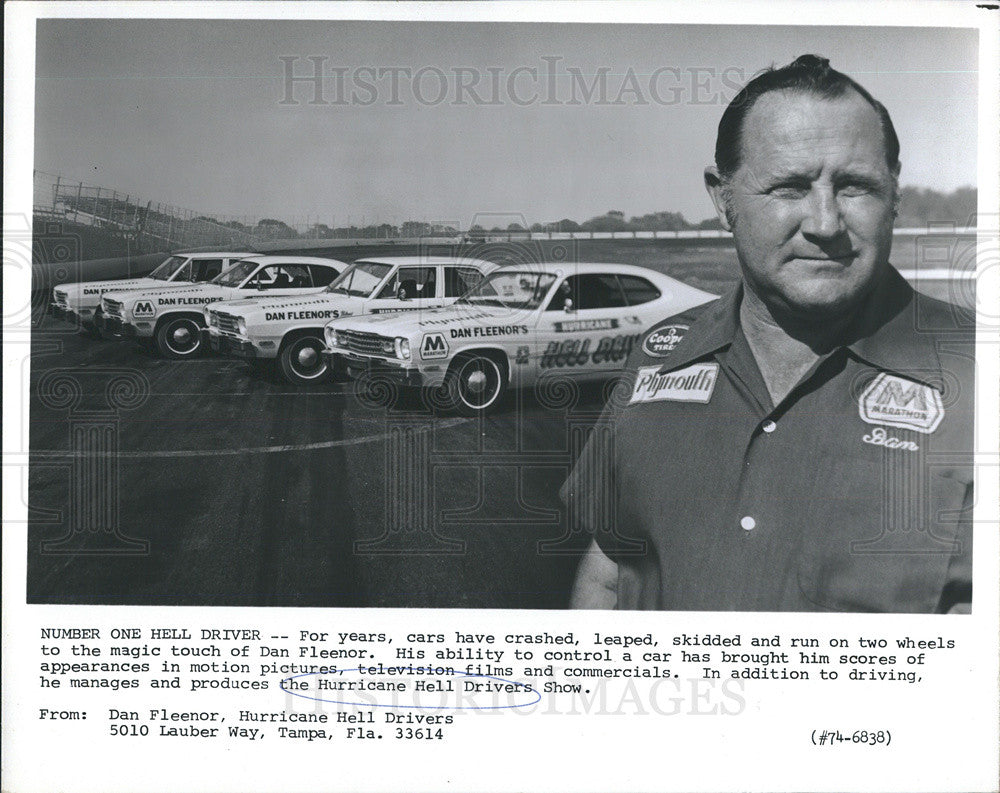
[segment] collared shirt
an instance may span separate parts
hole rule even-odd
[[[934,612],[971,599],[971,544],[973,389],[972,335],[953,306],[918,295],[893,269],[868,300],[856,324],[854,341],[820,358],[779,406],[773,404],[739,322],[740,287],[714,302],[665,320],[649,332],[629,361],[635,380],[630,394],[605,410],[564,489],[572,523],[591,533],[619,570],[619,609]]]

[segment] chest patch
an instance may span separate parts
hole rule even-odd
[[[665,400],[674,401],[708,403],[716,385],[719,367],[718,363],[697,363],[682,369],[660,374],[660,366],[643,367],[638,370],[637,377],[630,403],[648,402]]]
[[[689,328],[685,325],[668,325],[655,329],[647,334],[642,345],[644,352],[651,357],[666,357],[676,346]]]
[[[945,414],[940,393],[932,387],[883,372],[878,375],[859,397],[859,416],[867,423],[898,427],[928,434],[936,430]]]

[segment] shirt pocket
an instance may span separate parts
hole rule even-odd
[[[809,603],[822,610],[857,612],[904,613],[935,613],[947,581],[951,558],[965,551],[958,539],[958,523],[954,517],[961,510],[967,489],[964,483],[929,472],[915,478],[888,466],[867,460],[851,460],[850,465],[859,466],[850,480],[865,483],[849,495],[836,515],[828,513],[821,525],[804,526],[797,578],[800,593]]]

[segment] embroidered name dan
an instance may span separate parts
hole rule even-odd
[[[719,366],[717,363],[698,363],[685,368],[661,374],[658,366],[645,367],[638,370],[637,377],[630,403],[648,402],[665,400],[689,402],[708,403],[713,393],[717,378]]]
[[[883,372],[878,375],[859,397],[859,413],[862,420],[868,423],[904,428],[927,434],[934,432],[945,414],[940,393],[932,387]]]

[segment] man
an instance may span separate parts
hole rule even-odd
[[[742,276],[739,286],[721,299],[658,323],[629,361],[636,377],[630,395],[609,405],[563,490],[572,522],[595,536],[578,572],[571,605],[581,608],[708,610],[942,612],[967,610],[971,601],[971,548],[973,377],[971,331],[957,328],[953,307],[915,294],[889,262],[900,172],[899,143],[887,110],[864,89],[817,56],[805,55],[785,67],[764,72],[749,83],[726,109],[719,126],[715,166],[705,169],[705,183],[724,227],[733,234]]]

